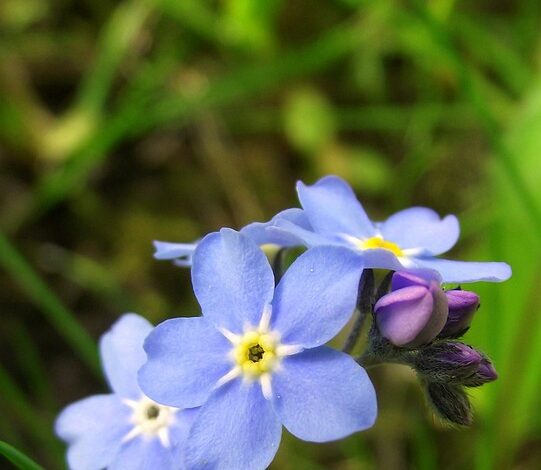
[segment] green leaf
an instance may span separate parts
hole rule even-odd
[[[7,443],[0,440],[0,453],[2,455],[19,469],[24,470],[44,470],[42,466],[39,465],[23,453]]]

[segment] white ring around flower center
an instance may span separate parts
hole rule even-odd
[[[297,345],[285,345],[280,342],[280,333],[270,329],[271,306],[269,304],[263,311],[258,327],[246,326],[243,334],[235,334],[224,328],[219,331],[229,340],[232,345],[230,352],[230,358],[233,364],[232,369],[217,381],[216,388],[240,376],[247,382],[258,380],[262,388],[263,395],[269,400],[272,396],[271,379],[273,372],[279,368],[281,359],[286,356],[300,352],[303,348]]]
[[[169,447],[170,443],[169,436],[169,427],[174,422],[176,413],[180,409],[159,404],[144,395],[139,401],[126,399],[122,401],[133,410],[130,420],[134,426],[124,438],[124,442],[128,441],[140,435],[159,438],[163,446]]]

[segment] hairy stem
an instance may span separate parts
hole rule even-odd
[[[365,269],[362,274],[359,284],[357,307],[358,314],[354,324],[346,340],[342,349],[343,352],[350,353],[354,348],[360,336],[367,314],[371,313],[373,304],[374,290],[374,274],[372,269]]]

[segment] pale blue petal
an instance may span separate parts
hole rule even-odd
[[[218,233],[209,234],[199,244],[193,257],[192,281],[195,294],[201,306],[203,315],[218,327],[223,327],[235,333],[242,333],[247,323],[256,326],[259,322],[265,307],[271,301],[274,288],[274,277],[268,261],[261,249],[247,237],[231,229],[223,229]]]
[[[419,267],[431,269],[439,272],[444,283],[464,283],[480,281],[501,282],[509,279],[512,273],[511,268],[508,264],[501,262],[472,262],[456,261],[433,258],[413,258],[412,261]]]
[[[187,467],[191,470],[245,470],[263,470],[270,464],[278,449],[281,435],[281,424],[270,403],[263,397],[260,386],[256,381],[248,385],[240,380],[234,380],[216,390],[207,402],[203,405],[193,426],[187,444],[186,459]]]
[[[105,375],[113,391],[123,398],[139,399],[141,395],[137,382],[137,371],[146,362],[146,355],[143,349],[143,343],[146,337],[152,330],[153,326],[145,319],[137,314],[129,313],[120,317],[107,333],[101,337],[99,347]]]
[[[194,408],[178,411],[175,415],[175,421],[168,428],[170,446],[164,447],[161,441],[155,436],[150,436],[140,435],[122,445],[119,452],[113,462],[108,468],[108,470],[186,470],[184,461],[186,440],[199,408]]]
[[[172,448],[164,447],[157,437],[139,436],[123,444],[115,458],[107,470],[182,470],[182,461],[179,455],[174,455]]]
[[[196,243],[175,243],[159,241],[155,241],[153,242],[155,249],[154,258],[160,260],[172,260],[183,257],[190,258],[193,254],[197,245]]]
[[[275,225],[267,228],[267,230],[272,236],[285,238],[288,237],[293,237],[299,241],[299,244],[309,247],[313,247],[322,245],[327,246],[342,246],[347,244],[344,240],[336,235],[323,235],[297,225],[287,220],[278,220]]]
[[[327,176],[310,186],[305,186],[302,182],[298,182],[297,187],[300,202],[307,215],[309,221],[315,231],[322,234],[346,234],[358,237],[370,237],[376,235],[376,230],[373,224],[369,219],[350,186],[341,178],[334,176]]]
[[[269,231],[268,229],[283,220],[288,221],[304,229],[310,230],[310,225],[306,216],[302,209],[292,208],[283,211],[279,213],[268,222],[263,223],[257,222],[249,224],[240,230],[241,233],[247,236],[258,245],[271,244],[277,245],[283,247],[295,246],[303,244],[303,241],[291,233],[280,231]]]
[[[184,447],[193,424],[199,413],[200,407],[195,408],[189,408],[178,411],[175,415],[175,420],[169,429],[171,443],[177,448],[182,451],[182,459],[184,459]]]
[[[384,249],[369,249],[367,250],[359,250],[360,255],[366,268],[379,269],[385,269],[397,271],[405,269],[405,267],[393,253]]]
[[[323,346],[283,358],[280,369],[272,376],[273,405],[285,427],[294,435],[306,441],[323,442],[340,439],[373,426],[377,415],[377,404],[375,390],[365,370],[360,366],[347,354]]]
[[[147,338],[144,344],[144,348],[148,356],[148,362],[139,370],[139,384],[143,392],[153,400],[167,405],[182,408],[199,406],[206,400],[219,379],[234,367],[228,357],[228,353],[231,349],[231,343],[203,317],[193,318],[180,318],[168,320],[157,326]]]
[[[460,231],[458,219],[453,215],[447,215],[442,220],[436,212],[428,208],[422,207],[412,207],[394,214],[381,224],[380,229],[384,239],[395,243],[402,249],[415,248],[424,249],[423,253],[436,255],[447,251],[455,245],[458,239]]]
[[[349,320],[355,308],[359,281],[363,267],[362,261],[359,256],[346,248],[338,247],[317,247],[309,250],[300,256],[289,268],[277,286],[272,306],[272,315],[271,320],[272,328],[280,333],[282,343],[312,347],[320,345],[332,339]]]
[[[108,466],[113,460],[121,445],[122,440],[132,428],[130,421],[131,409],[127,406],[114,394],[107,395],[95,395],[71,404],[62,411],[55,422],[55,430],[57,435],[69,445],[67,456],[69,467],[73,470],[100,470]]]
[[[184,268],[190,268],[192,265],[192,256],[186,256],[188,257],[179,258],[174,260],[173,263],[176,266]]]

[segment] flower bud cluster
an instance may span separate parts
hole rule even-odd
[[[479,297],[476,293],[459,289],[444,291],[435,272],[417,270],[396,272],[391,277],[390,292],[380,297],[374,305],[374,327],[371,337],[371,348],[373,355],[382,357],[387,361],[403,363],[412,367],[424,384],[428,399],[441,417],[456,424],[466,425],[471,423],[471,409],[464,387],[477,387],[497,379],[497,374],[490,360],[481,352],[457,340],[468,330],[473,317],[479,306]]]
[[[378,299],[374,307],[375,320],[382,336],[390,341],[394,346],[411,348],[427,344],[438,338],[456,338],[462,336],[468,329],[474,314],[479,307],[479,296],[473,292],[457,289],[444,292],[440,285],[440,280],[436,272],[426,270],[404,271],[394,273],[391,282],[391,292]]]

